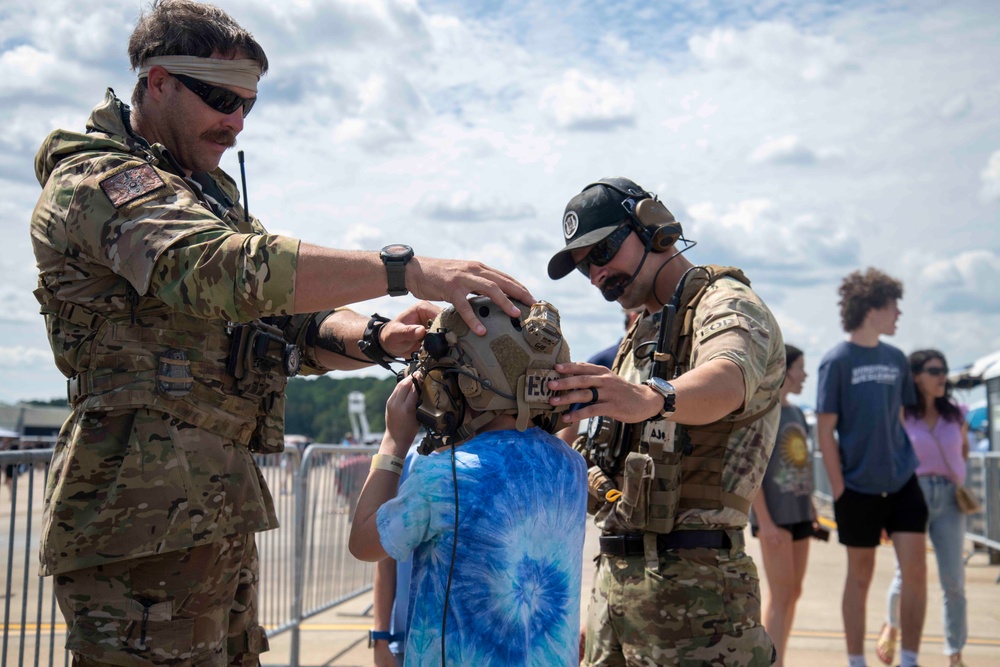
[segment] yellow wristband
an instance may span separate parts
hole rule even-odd
[[[372,458],[370,469],[372,471],[377,469],[386,470],[401,476],[404,466],[404,459],[390,455],[379,454],[375,454]]]

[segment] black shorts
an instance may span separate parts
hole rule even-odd
[[[778,527],[791,533],[793,542],[810,538],[813,534],[813,521],[804,521],[790,524],[778,524]],[[759,527],[751,525],[752,536],[757,537]]]
[[[915,474],[896,493],[880,494],[866,494],[846,488],[839,498],[834,502],[834,508],[839,542],[849,547],[878,547],[883,527],[889,535],[899,532],[926,533],[928,509]]]

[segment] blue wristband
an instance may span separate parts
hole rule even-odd
[[[392,641],[397,638],[391,633],[387,631],[381,631],[369,630],[369,638],[368,647],[371,649],[375,641],[381,640]]]

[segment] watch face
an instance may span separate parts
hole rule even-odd
[[[392,258],[412,256],[413,251],[410,246],[403,244],[393,244],[385,246],[382,250],[382,254]]]
[[[286,348],[284,363],[284,370],[287,377],[293,377],[298,374],[301,367],[301,351],[297,346],[291,345]]]

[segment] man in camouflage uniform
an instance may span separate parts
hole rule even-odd
[[[682,231],[667,208],[629,179],[610,178],[589,185],[568,203],[563,220],[565,247],[551,259],[547,271],[556,280],[579,268],[608,300],[616,300],[624,309],[642,307],[645,312],[622,341],[613,369],[576,362],[556,367],[566,377],[549,384],[561,393],[552,403],[585,403],[564,418],[575,432],[579,422],[592,417],[587,434],[576,441],[590,465],[591,510],[603,534],[587,622],[584,664],[592,666],[717,665],[770,665],[774,649],[760,622],[759,581],[754,563],[744,550],[743,533],[751,500],[759,488],[773,445],[779,415],[776,398],[784,376],[783,340],[774,318],[740,271],[727,267],[695,267],[675,248]],[[664,318],[667,332],[660,336]]]
[[[408,290],[423,299],[454,300],[475,330],[485,331],[468,308],[467,293],[486,294],[513,316],[519,312],[503,293],[531,303],[531,295],[515,280],[479,263],[404,256],[392,280],[378,253],[337,251],[270,234],[240,206],[234,181],[218,167],[222,153],[233,144],[256,97],[257,80],[267,69],[267,57],[252,36],[218,8],[185,0],[161,0],[141,18],[128,44],[131,63],[139,75],[131,109],[109,90],[88,121],[86,134],[58,129],[46,139],[36,158],[36,173],[43,190],[30,225],[39,274],[38,297],[57,365],[67,377],[72,412],[58,437],[47,486],[40,554],[42,574],[54,575],[55,594],[66,619],[74,666],[255,665],[268,644],[256,611],[257,557],[253,534],[278,526],[272,499],[252,454],[282,451],[285,378],[292,375],[358,367],[415,350],[437,308],[421,301],[390,322],[342,309],[345,304]]]

